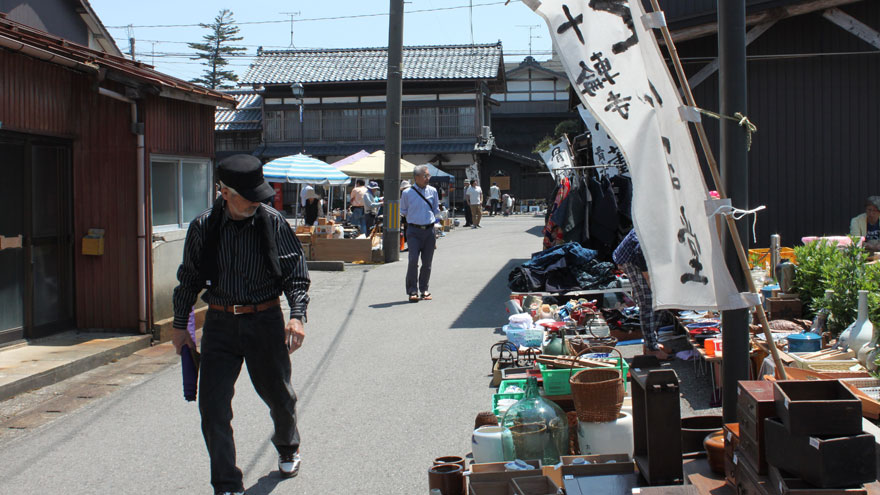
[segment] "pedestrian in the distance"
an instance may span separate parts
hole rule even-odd
[[[482,204],[483,195],[478,180],[474,179],[471,184],[470,188],[467,190],[466,195],[471,212],[473,225],[471,226],[474,228],[481,228]]]
[[[405,283],[410,302],[417,302],[421,299],[426,300],[433,299],[429,289],[429,284],[433,257],[436,245],[436,239],[434,233],[434,226],[440,216],[438,195],[436,189],[428,184],[430,177],[427,165],[419,165],[414,168],[414,185],[401,193],[400,204],[400,212],[406,219],[407,224],[406,233],[408,248],[408,266]],[[419,271],[419,258],[421,258],[421,268]]]
[[[295,410],[297,397],[291,384],[290,354],[302,346],[310,282],[302,247],[282,214],[261,202],[274,195],[272,187],[264,180],[260,161],[252,155],[235,155],[220,161],[217,171],[222,197],[190,223],[185,242],[183,260],[178,271],[179,284],[173,294],[174,316],[172,341],[179,354],[184,344],[196,348],[186,329],[189,313],[200,291],[206,289],[202,297],[209,306],[204,325],[201,346],[199,397],[202,430],[210,459],[211,483],[216,493],[244,494],[241,470],[236,465],[236,454],[231,422],[233,415],[231,404],[235,383],[245,361],[254,388],[269,408],[274,427],[272,441],[279,455],[278,468],[282,477],[296,476],[300,465],[300,443]],[[291,307],[289,319],[284,319],[279,298],[283,293]]]
[[[356,187],[353,188],[350,194],[350,209],[351,213],[350,222],[353,225],[358,227],[361,233],[367,234],[364,197],[368,191],[364,179],[356,179]]]
[[[493,182],[490,188],[489,203],[489,210],[490,216],[495,216],[500,203],[500,190],[498,186],[497,187],[497,182]]]
[[[465,213],[465,222],[464,227],[469,227],[473,226],[472,216],[470,207],[467,196],[467,193],[470,188],[470,179],[464,179],[463,187],[463,191],[464,195],[463,201]]]

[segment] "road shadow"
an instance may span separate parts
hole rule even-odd
[[[274,471],[263,476],[253,485],[245,490],[245,493],[252,495],[267,495],[273,492],[280,482],[285,481],[278,472]]]
[[[540,225],[537,225],[527,230],[526,233],[534,235],[538,237],[543,237],[543,230],[544,226]]]
[[[528,259],[511,259],[496,273],[465,308],[459,316],[453,323],[450,328],[498,328],[499,315],[503,315],[505,311],[503,304],[509,297],[508,278],[510,272],[516,267],[528,261]]]
[[[406,300],[402,300],[400,301],[391,302],[385,303],[380,303],[369,305],[370,308],[379,309],[389,308],[395,306],[413,304]]]

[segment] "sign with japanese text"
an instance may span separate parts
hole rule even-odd
[[[749,300],[738,293],[724,262],[714,220],[710,221],[705,207],[709,197],[687,123],[681,120],[679,110],[683,105],[660,52],[654,35],[643,23],[644,12],[640,1],[614,0],[522,0],[546,20],[568,76],[582,103],[619,146],[629,168],[633,182],[633,215],[635,228],[648,264],[655,308],[710,309],[726,310],[749,307]]]
[[[550,172],[555,175],[556,171],[560,169],[571,168],[573,162],[567,142],[564,140],[552,146],[548,151],[541,153],[541,156],[545,162]]]
[[[617,165],[617,171],[623,173],[628,171],[623,153],[617,144],[598,122],[595,118],[583,105],[579,105],[577,108],[581,117],[587,128],[591,133],[591,139],[593,158],[594,164],[607,165]],[[608,169],[613,173],[615,169]]]

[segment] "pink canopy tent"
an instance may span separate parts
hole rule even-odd
[[[346,157],[338,161],[331,163],[331,166],[338,169],[341,167],[359,160],[369,155],[369,153],[364,150],[361,150],[356,153]]]

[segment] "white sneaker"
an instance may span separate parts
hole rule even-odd
[[[301,458],[299,452],[291,454],[284,454],[279,456],[278,467],[282,478],[290,478],[297,475],[301,464]]]

